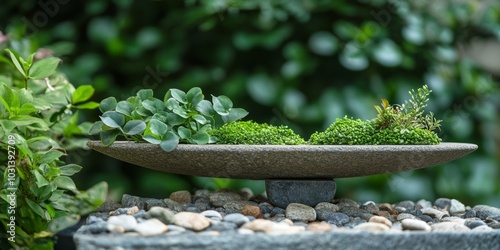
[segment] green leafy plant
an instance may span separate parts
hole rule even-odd
[[[79,191],[70,176],[81,171],[81,166],[63,161],[69,149],[82,148],[86,140],[83,137],[90,127],[89,123],[79,124],[79,110],[96,108],[99,104],[89,101],[94,91],[93,86],[85,85],[75,88],[64,76],[56,71],[60,58],[51,57],[34,61],[34,53],[24,59],[14,51],[6,50],[7,56],[0,54],[0,60],[12,66],[10,71],[0,73],[0,148],[0,170],[2,174],[0,178],[0,211],[0,220],[6,232],[10,232],[7,241],[2,240],[0,248],[5,249],[10,247],[32,249],[53,249],[53,237],[55,233],[74,224],[79,221],[80,215],[89,213],[94,210],[104,201],[107,191],[107,183],[99,183],[85,191]]]
[[[337,118],[324,132],[315,132],[309,139],[309,144],[333,144],[356,145],[370,144],[371,145],[394,144],[402,144],[407,145],[418,144],[429,145],[438,144],[442,141],[433,130],[440,128],[441,121],[436,119],[432,113],[424,114],[431,91],[426,85],[416,91],[412,89],[409,93],[412,98],[400,105],[390,105],[386,99],[382,99],[382,106],[374,106],[377,111],[377,116],[374,120],[366,121],[356,120],[345,117],[342,119]]]
[[[229,123],[217,129],[212,131],[212,135],[217,138],[217,144],[247,144],[270,145],[296,145],[305,143],[304,139],[298,135],[292,130],[286,126],[275,126],[267,124],[261,124],[251,121],[238,121],[236,122]]]
[[[205,100],[201,88],[195,87],[186,92],[178,89],[169,89],[162,100],[153,97],[153,89],[143,89],[138,91],[136,96],[130,97],[126,100],[118,102],[113,96],[101,101],[99,108],[103,114],[100,117],[101,121],[95,122],[90,131],[90,135],[99,133],[103,145],[111,145],[121,134],[126,140],[139,141],[146,141],[153,144],[158,144],[164,150],[168,152],[174,150],[179,143],[206,144],[213,141],[210,136],[210,130],[217,128],[224,124],[238,120],[246,116],[248,112],[240,108],[234,108],[231,100],[225,96],[212,96],[212,102]]]

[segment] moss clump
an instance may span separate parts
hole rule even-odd
[[[401,145],[433,145],[438,144],[442,141],[435,132],[420,128],[415,128],[405,129],[398,126],[393,128],[380,130],[375,133],[373,139],[374,143],[380,145],[394,144]]]
[[[312,134],[309,140],[309,143],[319,145],[323,144],[328,145],[353,145],[374,144],[373,137],[375,130],[371,122],[366,122],[359,119],[353,119],[345,117],[341,119],[337,118],[324,132],[316,132]]]
[[[228,123],[217,129],[212,131],[212,136],[217,138],[217,144],[242,144],[265,145],[293,145],[304,144],[305,140],[298,135],[292,130],[286,126],[275,126],[263,123],[261,124],[251,121],[238,121],[229,123]]]

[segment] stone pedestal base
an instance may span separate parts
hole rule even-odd
[[[321,202],[330,202],[334,197],[336,189],[336,182],[332,179],[267,179],[265,181],[268,200],[275,206],[286,208],[291,203],[299,203],[314,207]]]

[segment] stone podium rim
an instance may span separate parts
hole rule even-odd
[[[169,173],[186,175],[225,178],[242,179],[327,179],[362,176],[399,172],[423,168],[437,165],[460,158],[476,150],[478,145],[466,143],[456,143],[448,142],[435,145],[229,145],[213,144],[205,145],[179,144],[173,152],[165,152],[157,145],[125,141],[118,141],[109,146],[102,145],[100,141],[90,141],[86,144],[94,150],[114,158],[139,166]]]

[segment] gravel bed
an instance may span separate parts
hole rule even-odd
[[[267,202],[266,197],[261,195],[253,195],[249,189],[244,189],[238,192],[230,190],[220,190],[216,191],[198,190],[193,194],[188,191],[178,191],[171,194],[169,198],[163,199],[142,198],[125,194],[120,204],[108,201],[99,208],[98,212],[89,216],[85,225],[75,234],[75,241],[78,249],[161,249],[166,247],[202,249],[230,249],[234,248],[251,249],[262,247],[307,249],[313,247],[346,248],[346,244],[355,249],[384,245],[389,247],[423,249],[458,247],[462,249],[466,248],[485,249],[500,248],[500,208],[484,205],[467,206],[455,199],[440,198],[432,202],[424,200],[414,201],[403,201],[393,204],[371,202],[359,203],[349,199],[337,199],[312,206],[297,203],[293,203],[284,208],[276,207]]]

